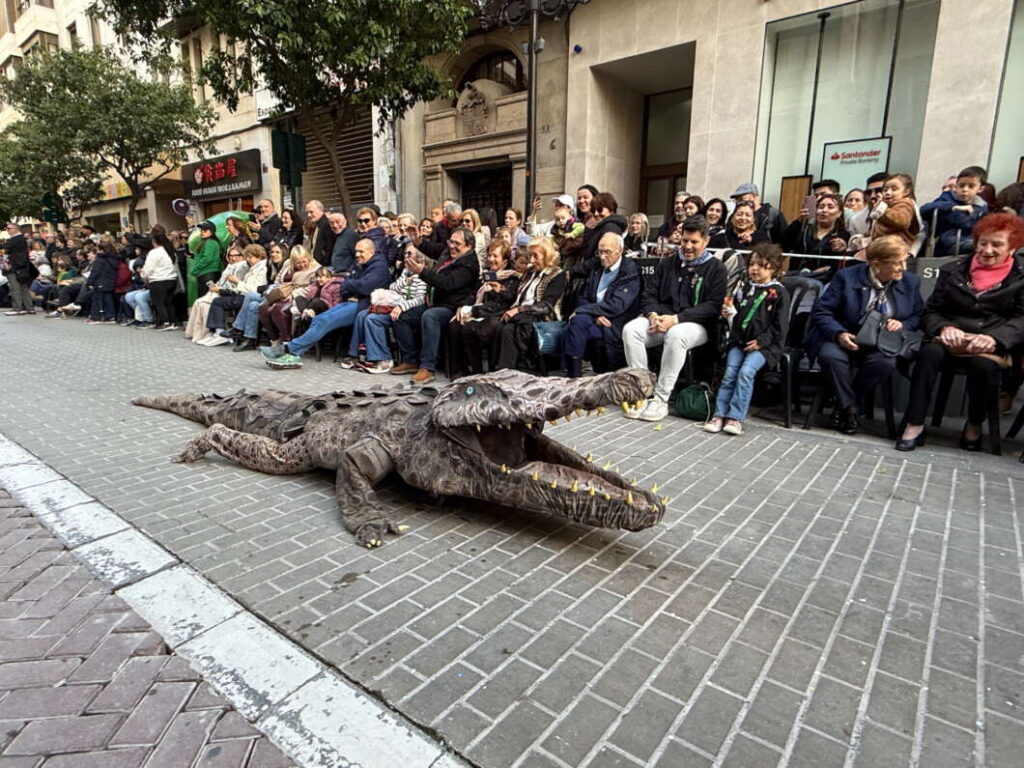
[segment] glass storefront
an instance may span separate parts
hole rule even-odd
[[[1016,0],[1004,72],[993,140],[989,170],[990,181],[998,190],[1017,181],[1024,173],[1024,99],[1020,98],[1024,91],[1024,0]]]
[[[928,92],[940,0],[862,0],[848,4],[767,24],[762,75],[754,178],[761,183],[765,198],[777,203],[782,176],[820,175],[824,144],[892,135],[889,170],[916,174]]]

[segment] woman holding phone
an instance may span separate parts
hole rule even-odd
[[[846,228],[842,200],[838,195],[826,194],[819,197],[814,208],[814,217],[811,221],[794,220],[785,230],[782,243],[784,252],[794,254],[806,254],[812,258],[791,258],[788,270],[808,270],[814,278],[828,279],[842,262],[836,259],[816,258],[812,256],[843,256],[847,251],[850,236]]]

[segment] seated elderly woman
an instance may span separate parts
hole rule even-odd
[[[266,292],[263,301],[258,310],[260,321],[271,341],[290,341],[292,331],[292,320],[291,309],[295,299],[306,295],[314,284],[316,271],[320,266],[306,247],[300,245],[292,248],[289,257],[289,261],[278,276],[277,287]]]
[[[727,222],[725,230],[711,237],[708,247],[715,249],[725,249],[750,250],[754,244],[771,240],[769,234],[765,229],[758,228],[756,223],[754,203],[748,200],[742,200],[737,202],[733,211]]]
[[[495,331],[492,359],[494,370],[517,367],[524,364],[536,350],[535,322],[561,320],[561,302],[567,286],[567,275],[559,266],[559,256],[550,239],[545,237],[531,239],[528,248],[530,266],[520,279],[512,305],[501,316],[501,321]]]
[[[485,344],[491,340],[501,320],[501,315],[513,304],[521,275],[512,266],[511,249],[503,239],[493,239],[487,249],[486,254],[487,264],[483,276],[484,281],[477,291],[474,304],[460,307],[447,327],[448,341],[449,367],[454,375],[483,373],[483,351]]]
[[[265,290],[268,280],[268,262],[264,248],[256,243],[241,249],[248,269],[241,279],[233,274],[226,276],[224,287],[219,287],[207,310],[206,327],[209,332],[194,342],[204,346],[216,346],[231,343],[230,334],[226,335],[227,314],[235,310],[240,316],[252,296],[257,303],[262,301],[261,292]],[[236,346],[235,352],[240,348]]]
[[[243,279],[249,268],[249,264],[244,260],[243,248],[233,245],[227,249],[227,265],[217,282],[204,287],[205,291],[193,304],[190,310],[185,329],[185,337],[197,344],[202,344],[204,339],[215,335],[206,325],[211,305],[221,290],[230,290]],[[228,279],[233,275],[235,280]],[[217,258],[219,259],[219,245]]]
[[[924,330],[932,339],[921,348],[911,379],[909,404],[905,414],[907,426],[895,447],[901,451],[910,451],[926,442],[925,417],[937,377],[946,367],[954,367],[965,372],[968,397],[967,419],[960,441],[961,448],[972,451],[980,450],[982,425],[992,404],[998,397],[1001,373],[1009,364],[1009,353],[1024,342],[1024,256],[1013,253],[1024,245],[1024,220],[1014,214],[1002,212],[983,217],[973,228],[975,249],[972,255],[942,266],[933,292],[928,301],[923,322]]]
[[[867,251],[867,261],[839,271],[822,294],[812,311],[805,339],[805,347],[811,358],[816,356],[838,402],[832,418],[833,425],[842,433],[852,435],[858,431],[858,399],[891,376],[895,368],[896,358],[859,345],[856,340],[859,330],[870,312],[875,309],[885,317],[887,330],[914,332],[919,328],[924,305],[920,293],[920,277],[906,271],[909,247],[900,237],[888,236],[872,241]]]

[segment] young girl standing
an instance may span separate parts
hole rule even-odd
[[[747,267],[747,280],[740,282],[732,295],[726,297],[721,314],[730,324],[726,369],[718,392],[714,417],[704,425],[704,430],[711,433],[724,432],[733,435],[742,435],[742,424],[748,414],[756,373],[767,364],[775,365],[781,356],[788,325],[788,293],[779,280],[784,271],[784,260],[780,246],[769,243],[758,243],[752,248]]]
[[[874,222],[871,231],[871,238],[874,239],[889,235],[899,236],[909,246],[913,246],[921,227],[914,193],[913,180],[909,175],[901,173],[889,176],[884,183],[881,202],[873,209],[870,215]]]

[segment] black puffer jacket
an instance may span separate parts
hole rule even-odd
[[[117,255],[99,251],[92,263],[87,282],[87,286],[94,289],[104,291],[113,291],[117,283],[118,267],[118,260]]]
[[[925,333],[936,337],[944,326],[953,326],[968,333],[989,335],[995,339],[1000,353],[1005,353],[1024,343],[1024,248],[1013,256],[1014,264],[1005,280],[993,289],[978,296],[970,285],[970,267],[973,255],[942,266],[933,292],[927,301],[923,323]]]
[[[625,233],[628,227],[628,222],[622,215],[613,214],[598,222],[594,228],[585,228],[582,241],[582,246],[578,255],[579,261],[585,264],[591,259],[596,257],[596,251],[600,240],[603,235],[609,232],[619,234]]]

